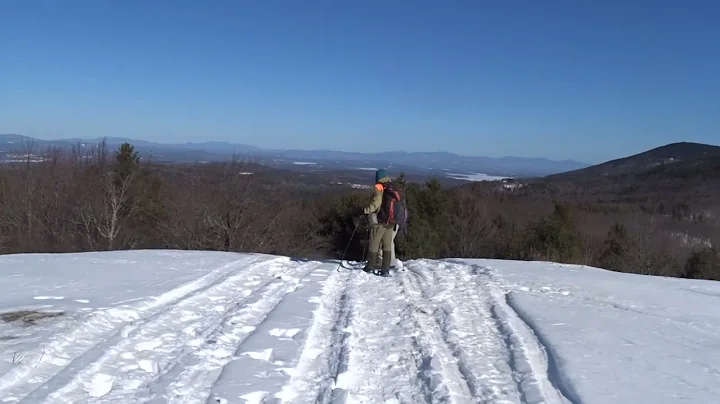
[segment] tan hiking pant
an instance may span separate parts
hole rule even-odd
[[[369,250],[370,254],[379,255],[381,244],[384,249],[391,249],[394,245],[394,237],[395,233],[393,227],[387,227],[381,224],[376,224],[371,226],[370,231],[370,237]]]
[[[392,230],[392,239],[390,244],[390,248],[384,248],[384,245],[379,249],[378,254],[378,262],[382,261],[383,254],[383,250],[387,250],[391,251],[391,265],[395,264],[396,256],[395,249],[395,245],[394,241],[399,230],[399,225],[395,224]]]

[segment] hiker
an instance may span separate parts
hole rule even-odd
[[[404,235],[407,235],[407,229],[406,225],[407,217],[407,210],[405,206],[405,215],[404,219],[402,223],[396,223],[392,230],[392,240],[391,245],[389,249],[391,252],[390,268],[396,268],[397,266],[395,246],[395,239],[399,231],[402,230]],[[378,262],[382,262],[383,252],[386,248],[380,248],[378,255]]]
[[[390,268],[396,268],[397,266],[395,244],[395,240],[397,235],[400,230],[402,230],[404,235],[407,235],[407,207],[405,204],[405,200],[404,195],[401,195],[404,208],[404,214],[402,220],[398,220],[394,226],[392,230],[393,234],[390,248],[382,248],[382,244],[378,254],[378,262],[382,262],[383,252],[385,250],[391,251]]]
[[[375,183],[373,197],[368,206],[363,209],[363,213],[370,216],[370,242],[368,248],[368,262],[364,269],[369,272],[378,268],[378,261],[381,260],[381,275],[388,275],[391,263],[395,257],[394,246],[394,238],[397,233],[398,225],[403,223],[406,215],[403,196],[397,190],[384,169],[376,170]],[[380,246],[383,250],[380,256]]]

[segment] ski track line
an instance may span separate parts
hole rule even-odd
[[[301,282],[289,274],[299,268],[287,259],[281,259],[258,265],[255,269],[262,269],[263,274],[257,275],[243,271],[202,294],[181,302],[155,321],[146,325],[139,333],[107,351],[101,359],[79,373],[76,379],[49,396],[55,402],[76,402],[78,394],[83,397],[83,403],[94,398],[96,402],[133,402],[135,398],[149,399],[146,386],[174,369],[188,355],[212,341],[215,334],[236,310],[245,311],[255,309],[256,305],[241,308],[253,297],[259,297],[261,303],[273,302],[278,291],[287,293]],[[313,262],[300,266],[301,274]],[[214,351],[221,357],[233,352]],[[120,368],[121,376],[111,376]],[[285,277],[295,281],[289,283]]]
[[[438,309],[427,296],[421,279],[425,279],[425,275],[411,266],[406,266],[407,271],[400,273],[399,278],[402,288],[402,294],[407,301],[416,328],[419,332],[415,340],[415,351],[419,353],[418,361],[421,372],[418,376],[427,386],[429,393],[426,397],[427,402],[456,403],[475,403],[473,396],[474,387],[469,385],[463,374],[443,332],[442,327],[435,314]]]
[[[27,369],[24,373],[31,376],[28,380],[20,380],[17,376],[1,389],[5,402],[14,402],[26,397],[32,401],[43,400],[61,385],[68,383],[61,391],[66,391],[74,387],[73,380],[98,370],[93,370],[103,363],[105,358],[120,347],[138,339],[144,334],[145,327],[160,322],[165,318],[175,315],[174,321],[183,317],[175,314],[176,308],[190,306],[194,302],[210,296],[231,278],[269,277],[266,267],[286,263],[290,258],[278,257],[255,256],[250,258],[246,257],[220,267],[194,281],[163,294],[152,303],[143,305],[138,308],[118,307],[95,312],[76,329],[68,335],[60,335],[49,344],[42,361],[33,369]],[[103,392],[94,390],[106,388],[110,381],[107,375],[97,374],[93,383],[83,386],[89,390],[91,395],[98,395]],[[148,367],[151,362],[141,362],[140,366]],[[152,350],[153,346],[142,347]],[[254,275],[257,271],[261,275]]]
[[[176,368],[147,389],[157,397],[157,402],[168,403],[206,403],[210,397],[213,388],[228,364],[247,355],[260,359],[268,352],[243,352],[241,348],[246,341],[256,333],[282,304],[288,296],[296,292],[307,277],[326,264],[315,261],[310,262],[295,268],[290,280],[283,282],[273,282],[254,294],[253,301],[238,302],[212,334],[204,340],[202,347],[193,350],[187,359],[177,364]],[[260,339],[266,340],[267,336],[263,335]],[[162,391],[163,398],[159,399]]]
[[[420,330],[415,327],[414,319],[409,312],[412,308],[408,305],[401,286],[396,279],[379,278],[374,275],[362,274],[357,284],[353,308],[353,320],[350,326],[348,371],[343,373],[337,390],[343,389],[344,396],[338,395],[345,403],[407,403],[419,404],[431,401],[430,387],[424,383],[422,376],[423,357],[416,354],[417,340]]]
[[[553,360],[546,348],[530,326],[520,316],[510,303],[508,294],[495,287],[491,287],[491,293],[497,304],[495,307],[498,320],[505,328],[510,343],[515,347],[515,354],[523,358],[517,361],[523,364],[523,369],[518,369],[518,373],[526,375],[522,384],[527,403],[539,403],[560,404],[573,403],[553,381],[560,382],[559,370],[552,366]],[[554,373],[556,377],[552,377]]]
[[[522,402],[513,374],[513,369],[510,363],[510,355],[504,343],[502,333],[497,329],[495,320],[491,312],[491,304],[482,289],[469,283],[457,266],[441,262],[430,268],[424,263],[411,267],[413,277],[424,280],[418,283],[422,294],[437,302],[433,318],[439,329],[441,338],[455,361],[455,365],[474,402],[483,403],[515,403]]]
[[[267,256],[252,256],[242,258],[221,266],[198,278],[160,295],[151,301],[96,310],[87,316],[76,320],[80,325],[69,332],[55,335],[43,346],[25,354],[26,361],[16,366],[0,377],[0,399],[4,402],[16,402],[21,397],[29,393],[37,386],[54,377],[76,361],[87,359],[91,361],[93,356],[99,356],[104,347],[112,344],[137,330],[145,322],[160,314],[174,303],[179,302],[207,289],[229,277],[237,267],[247,266],[275,259]]]
[[[497,323],[499,330],[503,333],[506,346],[511,352],[511,365],[516,376],[519,390],[522,395],[523,402],[529,404],[541,403],[552,404],[563,404],[572,403],[553,382],[550,375],[559,373],[552,366],[553,359],[547,354],[547,349],[527,322],[523,320],[510,302],[508,293],[503,292],[503,280],[490,269],[474,265],[457,263],[465,268],[468,274],[467,282],[476,285],[475,289],[482,289],[483,293],[490,297],[492,304],[492,313]],[[485,282],[480,282],[480,278],[486,278]]]
[[[493,311],[495,306],[485,283],[479,281],[478,276],[473,276],[462,266],[441,262],[438,267],[431,271],[434,280],[429,284],[441,292],[435,295],[441,302],[442,314],[437,318],[442,327],[447,342],[458,361],[458,367],[468,383],[477,402],[494,403],[514,403],[523,402],[522,392],[514,376],[516,369],[511,350],[506,343],[506,334],[499,326]]]
[[[210,399],[198,402],[217,403],[233,402],[239,398],[253,402],[257,402],[271,396],[278,397],[280,389],[290,378],[299,361],[303,346],[308,342],[307,334],[313,324],[314,314],[321,300],[322,290],[334,269],[327,262],[312,271],[302,282],[303,286],[285,296],[266,318],[243,340],[227,349],[235,349],[234,357],[223,368],[209,390]]]
[[[344,386],[348,367],[348,345],[349,332],[348,325],[352,319],[357,278],[363,275],[357,271],[333,271],[327,280],[318,299],[319,304],[314,314],[309,332],[296,366],[292,370],[290,379],[275,396],[278,403],[295,403],[299,404],[310,403],[340,403],[345,401],[346,391]]]

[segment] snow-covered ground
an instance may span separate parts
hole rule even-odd
[[[297,260],[276,256],[214,252],[138,251],[55,255],[49,254],[0,256],[0,308],[4,320],[0,324],[0,402],[105,403],[339,403],[712,403],[720,394],[720,283],[620,274],[593,268],[548,263],[483,260],[406,261],[403,270],[386,279],[366,274],[346,262],[337,272],[337,263]],[[29,317],[39,312],[60,314],[42,319]]]
[[[450,173],[446,175],[451,178],[462,180],[478,182],[479,181],[498,181],[506,179],[510,179],[512,177],[496,176],[489,175],[482,173],[465,174],[455,173]]]
[[[350,183],[336,182],[332,182],[332,184],[337,185],[343,185],[348,186],[355,189],[372,189],[373,187],[372,185],[362,184]]]

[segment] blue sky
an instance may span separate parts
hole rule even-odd
[[[175,141],[228,140],[265,147],[314,148],[360,151],[448,151],[468,155],[543,157],[598,162],[677,141],[720,143],[720,2],[710,1],[467,1],[197,0],[193,1],[97,0],[34,1],[10,0],[0,1],[0,133],[18,133],[41,138],[119,136],[166,142]]]

